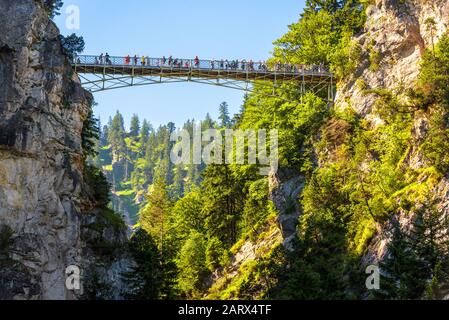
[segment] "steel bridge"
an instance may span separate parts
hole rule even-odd
[[[236,89],[251,92],[254,88],[254,84],[270,87],[275,97],[275,88],[288,81],[297,83],[301,94],[311,91],[326,96],[331,103],[334,99],[333,75],[322,66],[288,65],[277,64],[270,67],[264,62],[216,60],[182,59],[166,58],[130,57],[88,56],[84,55],[75,57],[72,62],[73,71],[79,76],[82,86],[92,92],[96,92],[127,87],[154,84],[186,82],[200,83]]]

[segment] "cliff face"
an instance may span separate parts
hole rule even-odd
[[[91,268],[103,259],[94,256],[83,238],[88,233],[84,228],[95,216],[95,204],[83,177],[84,163],[81,133],[93,97],[82,88],[73,75],[66,57],[62,54],[58,29],[49,19],[39,0],[0,0],[0,228],[2,235],[0,286],[0,299],[75,299],[80,294],[67,291],[65,285],[66,278],[65,271],[68,266],[77,264],[82,270]],[[125,233],[120,231],[109,236],[117,241],[126,241]],[[106,281],[109,276],[100,272],[100,277]],[[124,262],[119,258],[105,264]],[[113,287],[120,284],[110,283]]]
[[[414,87],[420,71],[420,63],[425,50],[438,42],[439,37],[448,31],[449,4],[448,0],[408,0],[404,1],[394,0],[376,0],[367,8],[367,20],[363,31],[352,40],[359,49],[360,55],[355,71],[339,83],[334,107],[337,111],[352,110],[372,128],[377,128],[386,122],[376,111],[376,105],[381,98],[375,91],[391,92],[402,103],[406,104],[409,98],[403,91]],[[278,212],[277,223],[261,238],[254,243],[247,241],[240,246],[234,255],[228,276],[218,273],[214,281],[215,287],[224,288],[230,287],[229,275],[237,276],[243,272],[241,267],[249,263],[262,260],[267,247],[274,247],[282,242],[285,249],[291,249],[291,240],[295,237],[298,218],[301,214],[301,207],[290,203],[301,202],[299,195],[303,192],[304,178],[294,173],[287,173],[281,169],[278,174],[270,176],[270,198]],[[425,163],[420,144],[426,136],[430,121],[424,112],[414,114],[413,119],[410,147],[401,166],[415,170],[424,169],[430,165]],[[369,264],[378,264],[387,253],[387,246],[390,241],[389,230],[392,222],[376,224],[374,237],[367,240],[368,249],[363,251],[360,263],[363,267]],[[438,205],[443,214],[449,215],[449,182],[447,175],[432,185],[432,195],[441,200]],[[397,217],[403,230],[410,230],[414,217],[407,212],[399,213]],[[328,149],[318,165],[324,167],[332,163],[337,157]],[[433,19],[435,24],[431,29],[427,19]]]
[[[374,111],[376,103],[379,98],[375,93],[367,93],[367,89],[377,89],[386,90],[397,94],[399,101],[407,103],[407,95],[401,94],[403,88],[414,88],[420,69],[420,62],[426,48],[431,47],[438,42],[439,37],[447,32],[449,24],[449,2],[445,0],[409,0],[405,1],[389,0],[377,0],[367,10],[368,17],[364,32],[358,37],[354,39],[361,47],[363,54],[361,62],[352,76],[339,84],[335,106],[341,110],[352,108],[358,115],[367,120],[375,127],[384,122]],[[429,121],[426,115],[419,114],[413,120],[413,129],[411,147],[405,160],[404,165],[416,170],[426,168],[420,148],[420,143],[426,135]],[[378,227],[378,233],[371,242],[368,252],[363,258],[363,264],[376,263],[385,256],[389,239],[384,231],[388,229],[389,223]],[[449,182],[447,178],[442,178],[434,187],[433,194],[442,201],[438,206],[444,214],[449,214]],[[411,215],[401,214],[399,220],[403,228],[407,229],[411,224]],[[433,28],[429,28],[428,19],[432,19],[435,23]]]
[[[367,11],[368,16],[364,31],[358,38],[354,39],[361,47],[364,55],[358,68],[350,79],[340,84],[336,99],[336,106],[341,109],[350,106],[361,115],[371,119],[370,114],[377,98],[374,94],[366,95],[360,85],[361,81],[365,82],[363,87],[374,88],[396,89],[400,86],[412,87],[419,73],[420,67],[419,62],[426,48],[437,42],[439,37],[448,29],[449,3],[445,0],[409,0],[405,1],[391,0],[376,0],[374,5],[370,6]],[[433,30],[429,28],[425,21],[432,17],[436,24]],[[377,60],[378,67],[372,68],[372,60]],[[369,57],[370,53],[376,57]]]

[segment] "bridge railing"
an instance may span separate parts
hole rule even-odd
[[[330,73],[323,65],[317,66],[318,65],[309,66],[305,65],[277,64],[271,66],[264,62],[260,62],[232,60],[205,60],[170,58],[164,57],[160,58],[140,57],[97,56],[87,55],[74,56],[73,62],[74,66],[81,65],[97,66],[101,67],[110,66],[128,67],[151,68],[172,68],[192,70],[198,69],[201,70],[224,71],[255,72],[265,73],[270,72],[274,73],[278,72],[301,75],[307,73],[326,75],[330,75]]]

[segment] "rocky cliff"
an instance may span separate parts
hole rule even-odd
[[[388,0],[376,0],[367,10],[368,17],[364,32],[353,40],[362,48],[363,56],[356,70],[350,77],[339,84],[335,106],[337,110],[343,110],[351,108],[361,117],[367,120],[374,127],[383,124],[384,120],[375,112],[376,104],[380,98],[376,91],[381,90],[387,91],[397,95],[398,100],[407,105],[408,97],[404,92],[404,88],[415,88],[421,65],[421,61],[426,49],[435,45],[440,37],[447,32],[449,24],[449,2],[445,0],[410,0],[406,1]],[[415,170],[425,169],[427,165],[423,159],[420,143],[426,137],[429,120],[426,114],[416,113],[413,120],[412,139],[410,148],[403,164]],[[377,234],[371,242],[369,250],[363,258],[363,264],[376,263],[385,256],[389,237],[385,232],[389,227],[389,222],[384,225],[377,225]],[[432,193],[442,201],[438,206],[445,214],[449,214],[449,182],[446,176],[434,184]],[[411,216],[404,213],[398,217],[403,228],[409,228],[412,220]],[[436,24],[429,26],[429,18]]]
[[[101,215],[84,177],[84,159],[81,134],[93,97],[82,88],[73,73],[66,57],[62,52],[58,29],[49,17],[40,0],[0,0],[0,213],[1,246],[0,299],[75,299],[81,297],[81,293],[66,290],[66,268],[71,265],[79,266],[86,280],[95,271],[96,281],[102,281],[114,289],[114,297],[118,299],[121,285],[117,275],[129,262],[122,254],[98,253],[92,239],[101,239],[110,243],[124,243],[126,239],[125,229],[111,227],[106,215]],[[99,225],[103,228],[92,228]]]
[[[356,67],[338,83],[336,98],[333,107],[337,113],[355,114],[356,118],[367,124],[365,130],[375,130],[386,123],[386,119],[377,110],[383,93],[391,94],[399,104],[408,105],[410,97],[406,90],[414,90],[420,72],[422,58],[426,50],[437,44],[440,37],[447,32],[449,21],[449,2],[445,0],[374,0],[367,8],[367,20],[363,31],[352,39],[354,46],[361,55],[357,57]],[[304,177],[281,169],[279,173],[270,177],[270,198],[278,212],[277,219],[263,236],[252,242],[248,240],[236,247],[230,268],[226,272],[217,274],[211,292],[213,297],[219,290],[232,292],[224,297],[234,297],[239,295],[230,289],[237,282],[249,281],[243,276],[256,262],[260,263],[269,249],[283,243],[285,248],[290,250],[292,242],[296,235],[296,225],[301,214],[301,194],[305,185]],[[377,264],[386,256],[388,244],[391,239],[391,220],[385,222],[380,219],[374,225],[373,229],[361,234],[357,240],[361,244],[357,253],[361,259],[359,264],[363,276],[366,265]],[[424,160],[421,145],[428,135],[429,117],[425,112],[410,112],[412,119],[411,139],[407,142],[409,147],[400,164],[404,171],[422,172],[431,165]],[[439,200],[437,207],[444,215],[449,215],[449,180],[443,175],[434,180],[424,173],[408,182],[418,189],[420,185],[426,185],[427,195]],[[326,168],[338,160],[337,148],[333,147],[313,150],[319,155],[318,168]],[[399,221],[403,230],[409,230],[413,223],[413,213],[399,211],[389,217]],[[369,171],[367,163],[371,161],[368,154],[367,159],[360,160],[358,174]],[[336,135],[346,136],[344,126],[335,126]],[[256,297],[264,290],[257,286],[251,296]],[[332,123],[326,123],[322,129],[334,127]],[[237,278],[233,285],[231,278]],[[319,141],[323,137],[319,136],[315,139]],[[407,191],[413,193],[413,187]],[[394,196],[388,193],[386,197]]]
[[[368,16],[364,32],[354,39],[361,47],[363,56],[357,70],[347,79],[339,84],[335,105],[341,109],[349,106],[353,108],[361,115],[370,119],[376,99],[376,94],[364,94],[364,88],[384,88],[394,90],[400,86],[407,87],[412,87],[417,78],[420,68],[420,60],[426,49],[438,41],[439,37],[446,32],[449,25],[449,3],[445,0],[409,0],[405,1],[391,0],[376,0],[367,10]],[[436,24],[432,31],[426,22],[430,17]],[[376,67],[372,66],[372,60],[376,60]],[[363,86],[359,85],[363,82]]]

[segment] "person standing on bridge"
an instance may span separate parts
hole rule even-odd
[[[199,68],[200,62],[199,58],[197,55],[194,60],[195,63],[195,67]]]
[[[135,66],[136,64],[137,66],[138,60],[138,59],[137,55],[135,55],[133,61]]]
[[[99,57],[99,63],[102,64],[103,64],[103,53],[101,53]]]
[[[145,66],[146,62],[145,56],[142,56],[141,59],[141,65],[144,66]]]
[[[129,65],[131,60],[131,59],[129,55],[128,54],[125,58],[125,65]]]
[[[110,57],[108,53],[106,53],[105,58],[105,60],[106,64],[111,65],[112,63],[110,59]]]

